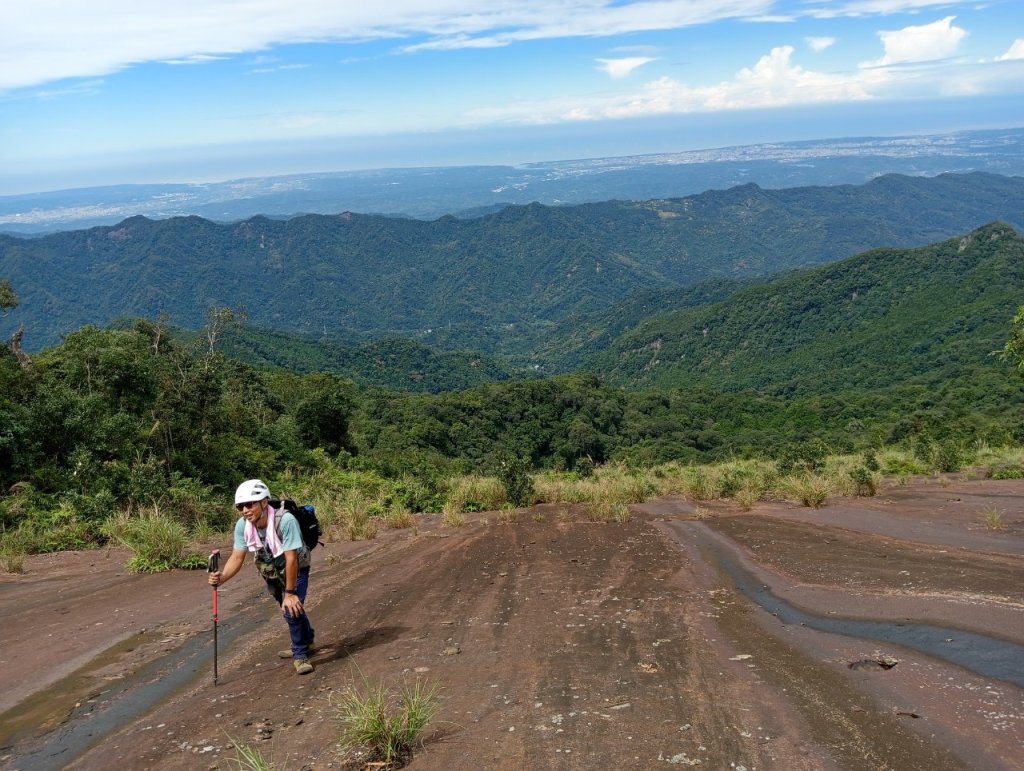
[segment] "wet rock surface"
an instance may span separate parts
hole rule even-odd
[[[693,767],[715,769],[1012,769],[1024,752],[1024,691],[1017,685],[910,647],[817,628],[767,607],[729,571],[739,570],[764,591],[808,617],[938,627],[1017,645],[1024,644],[1024,483],[919,480],[869,499],[836,499],[815,512],[775,501],[743,513],[726,502],[703,502],[697,519],[692,501],[664,499],[634,507],[632,522],[603,524],[558,515],[565,507],[541,506],[512,525],[474,514],[462,528],[445,528],[425,517],[417,533],[390,530],[373,542],[334,542],[317,551],[308,606],[317,631],[316,672],[301,678],[276,653],[288,636],[278,610],[247,570],[220,592],[219,685],[212,685],[211,597],[202,572],[130,577],[119,552],[52,555],[29,559],[26,574],[0,579],[0,601],[8,621],[2,634],[0,768],[228,768],[240,745],[252,746],[286,768],[366,768],[375,758],[341,750],[336,696],[347,687],[369,682],[437,684],[443,705],[406,766],[415,769],[567,769]],[[1006,529],[986,532],[977,513],[997,495]],[[155,682],[173,683],[164,690],[145,690]]]

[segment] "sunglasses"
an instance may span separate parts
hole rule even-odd
[[[244,510],[258,506],[260,503],[260,501],[252,501],[248,502],[235,504],[236,510],[240,512]]]

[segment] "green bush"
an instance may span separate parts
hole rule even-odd
[[[818,472],[823,468],[826,458],[829,454],[829,448],[819,439],[785,446],[777,459],[778,473],[782,476],[803,472],[807,473]]]
[[[515,506],[523,506],[530,505],[533,501],[535,493],[533,480],[531,476],[529,463],[522,457],[510,455],[501,460],[495,473],[505,490],[506,499]]]
[[[877,491],[877,483],[874,476],[867,466],[862,465],[854,468],[848,472],[855,487],[855,494],[858,496],[870,497],[876,495]]]
[[[175,568],[198,568],[206,565],[205,555],[187,553],[188,533],[184,525],[154,506],[148,513],[136,515],[123,511],[108,519],[104,526],[104,533],[114,541],[130,549],[134,553],[126,565],[128,570],[136,573],[165,571]]]
[[[1004,465],[999,467],[993,468],[990,474],[990,478],[995,480],[1016,479],[1024,478],[1024,466],[1018,465]]]

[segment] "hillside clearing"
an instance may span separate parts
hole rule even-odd
[[[332,543],[317,553],[310,605],[319,647],[315,674],[300,679],[274,654],[286,634],[273,604],[261,597],[255,576],[245,575],[221,591],[220,685],[212,685],[211,597],[201,573],[128,576],[120,552],[84,552],[30,557],[24,575],[0,578],[4,615],[0,760],[4,768],[227,768],[234,755],[231,739],[260,748],[280,768],[362,768],[367,758],[341,754],[332,695],[355,682],[431,682],[439,687],[443,705],[408,767],[426,769],[648,768],[669,765],[751,769],[1012,768],[1024,743],[1024,689],[901,645],[827,632],[765,612],[745,594],[738,570],[799,611],[815,617],[875,619],[894,627],[929,624],[995,639],[1004,646],[1024,645],[1021,550],[1024,544],[1024,481],[958,481],[942,486],[923,478],[870,499],[836,499],[818,511],[765,502],[742,514],[729,502],[703,503],[699,512],[683,499],[660,499],[635,507],[629,523],[592,523],[568,507],[540,506],[507,525],[493,515],[469,515],[463,528],[444,527],[427,517],[417,533],[391,531],[376,541]],[[146,704],[145,686],[174,676],[152,668],[179,659],[186,683]],[[998,505],[1005,529],[986,530],[982,511]],[[880,508],[890,524],[882,534],[870,530]]]

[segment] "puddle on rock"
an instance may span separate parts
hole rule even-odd
[[[1024,645],[963,630],[920,623],[880,621],[816,615],[796,607],[776,596],[744,567],[730,549],[698,523],[679,522],[669,525],[697,544],[702,554],[735,582],[737,588],[749,599],[784,623],[801,625],[824,632],[900,645],[952,663],[985,677],[1003,680],[1024,688]]]
[[[104,738],[133,721],[200,677],[212,677],[212,631],[197,633],[157,658],[143,662],[122,677],[104,675],[126,666],[132,652],[142,646],[166,643],[166,629],[133,636],[109,648],[83,667],[0,715],[0,746],[5,755],[6,767],[47,771],[62,769]],[[222,652],[231,641],[259,627],[266,619],[249,611],[219,625],[219,647]]]

